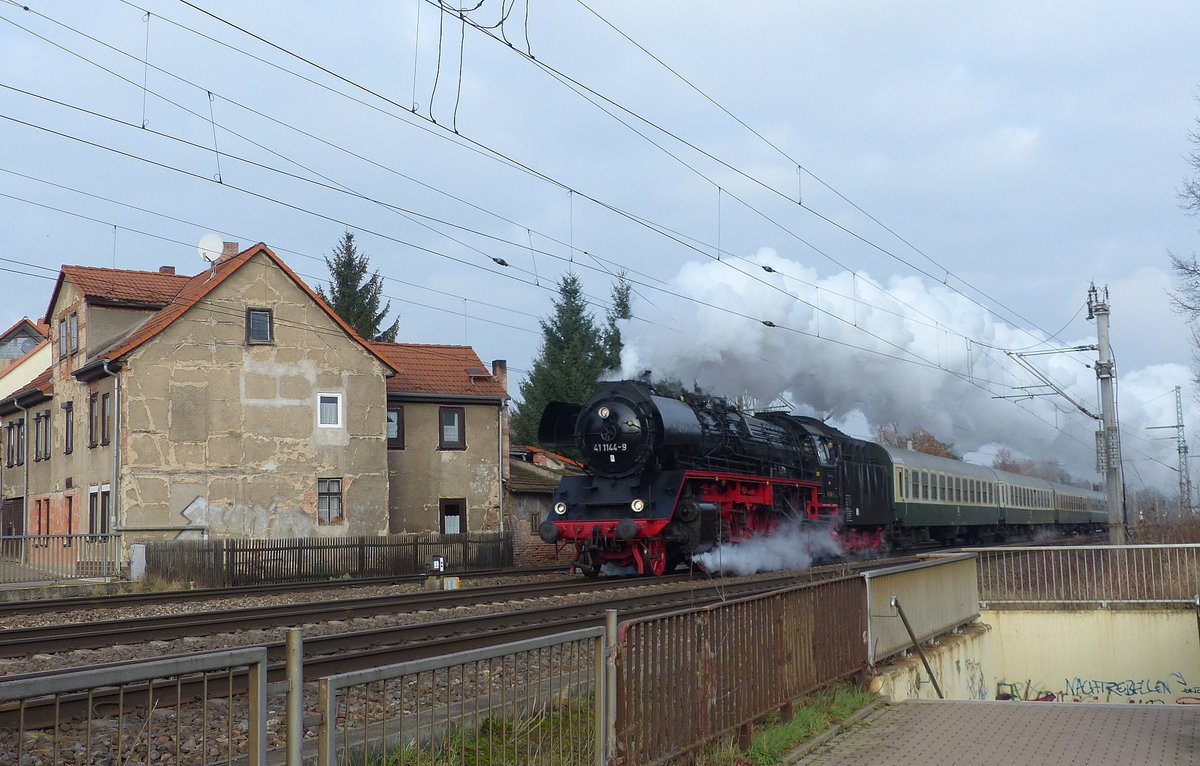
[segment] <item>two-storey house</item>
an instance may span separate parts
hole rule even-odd
[[[504,529],[502,485],[506,478],[508,437],[507,374],[505,361],[497,360],[487,370],[470,346],[376,343],[372,345],[397,371],[387,382],[387,450],[391,528],[393,532],[431,531],[449,534]]]
[[[172,266],[153,272],[71,266],[62,269],[47,310],[53,361],[43,374],[0,402],[5,452],[1,461],[4,520],[23,519],[26,534],[122,532],[124,544],[194,534],[255,537],[374,535],[388,532],[388,454],[385,441],[386,381],[395,371],[377,349],[362,339],[263,243],[240,252],[228,243],[221,258],[196,276],[176,275]]]

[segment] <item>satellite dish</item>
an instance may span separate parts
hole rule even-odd
[[[223,249],[223,240],[219,235],[212,233],[208,233],[203,236],[198,245],[198,251],[201,258],[211,263],[216,261],[221,257]]]

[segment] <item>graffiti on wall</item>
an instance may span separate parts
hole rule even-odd
[[[1083,702],[1099,702],[1104,703],[1127,702],[1131,704],[1200,704],[1200,685],[1190,684],[1182,673],[1173,672],[1162,678],[1152,679],[1122,679],[1110,680],[1075,677],[1064,679],[1060,687],[1054,689],[1050,684],[1030,679],[1015,681],[1002,680],[997,683],[995,700]]]

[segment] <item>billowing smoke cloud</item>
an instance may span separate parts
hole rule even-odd
[[[765,249],[747,261],[694,263],[684,266],[669,288],[700,303],[648,295],[654,301],[635,300],[634,314],[648,322],[629,322],[624,328],[623,374],[631,376],[648,369],[658,378],[671,377],[728,396],[747,396],[766,406],[781,395],[800,412],[822,417],[860,437],[869,437],[872,426],[895,423],[904,431],[922,427],[977,462],[987,463],[1000,445],[1033,459],[1057,458],[1075,477],[1096,480],[1094,431],[1099,426],[1058,395],[1020,401],[996,398],[1040,389],[1020,388],[1039,384],[1002,351],[1093,344],[1094,337],[1051,341],[1010,326],[948,287],[902,276],[882,284],[864,273],[847,273],[821,278],[810,268]],[[1121,416],[1126,462],[1142,473],[1126,480],[1169,487],[1175,481],[1167,466],[1175,464],[1174,443],[1149,440],[1171,432],[1146,432],[1147,426],[1175,423],[1173,385],[1189,385],[1189,371],[1181,365],[1169,364],[1142,371],[1120,370]],[[1092,412],[1099,413],[1096,375],[1087,365],[1097,357],[1092,353],[1036,356],[1035,365]],[[710,304],[754,319],[747,319],[702,304]]]
[[[770,536],[755,535],[744,541],[720,545],[712,550],[693,556],[693,561],[703,567],[706,571],[726,573],[741,576],[761,572],[806,569],[816,560],[841,558],[843,551],[828,526],[814,527],[787,523]]]

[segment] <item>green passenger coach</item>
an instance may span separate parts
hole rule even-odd
[[[1029,535],[1050,529],[1085,532],[1101,527],[1107,520],[1103,493],[1096,491],[899,448],[883,445],[891,464],[893,518],[892,541],[898,548],[933,540],[947,545],[962,537],[971,543],[1001,541],[1013,535]]]

